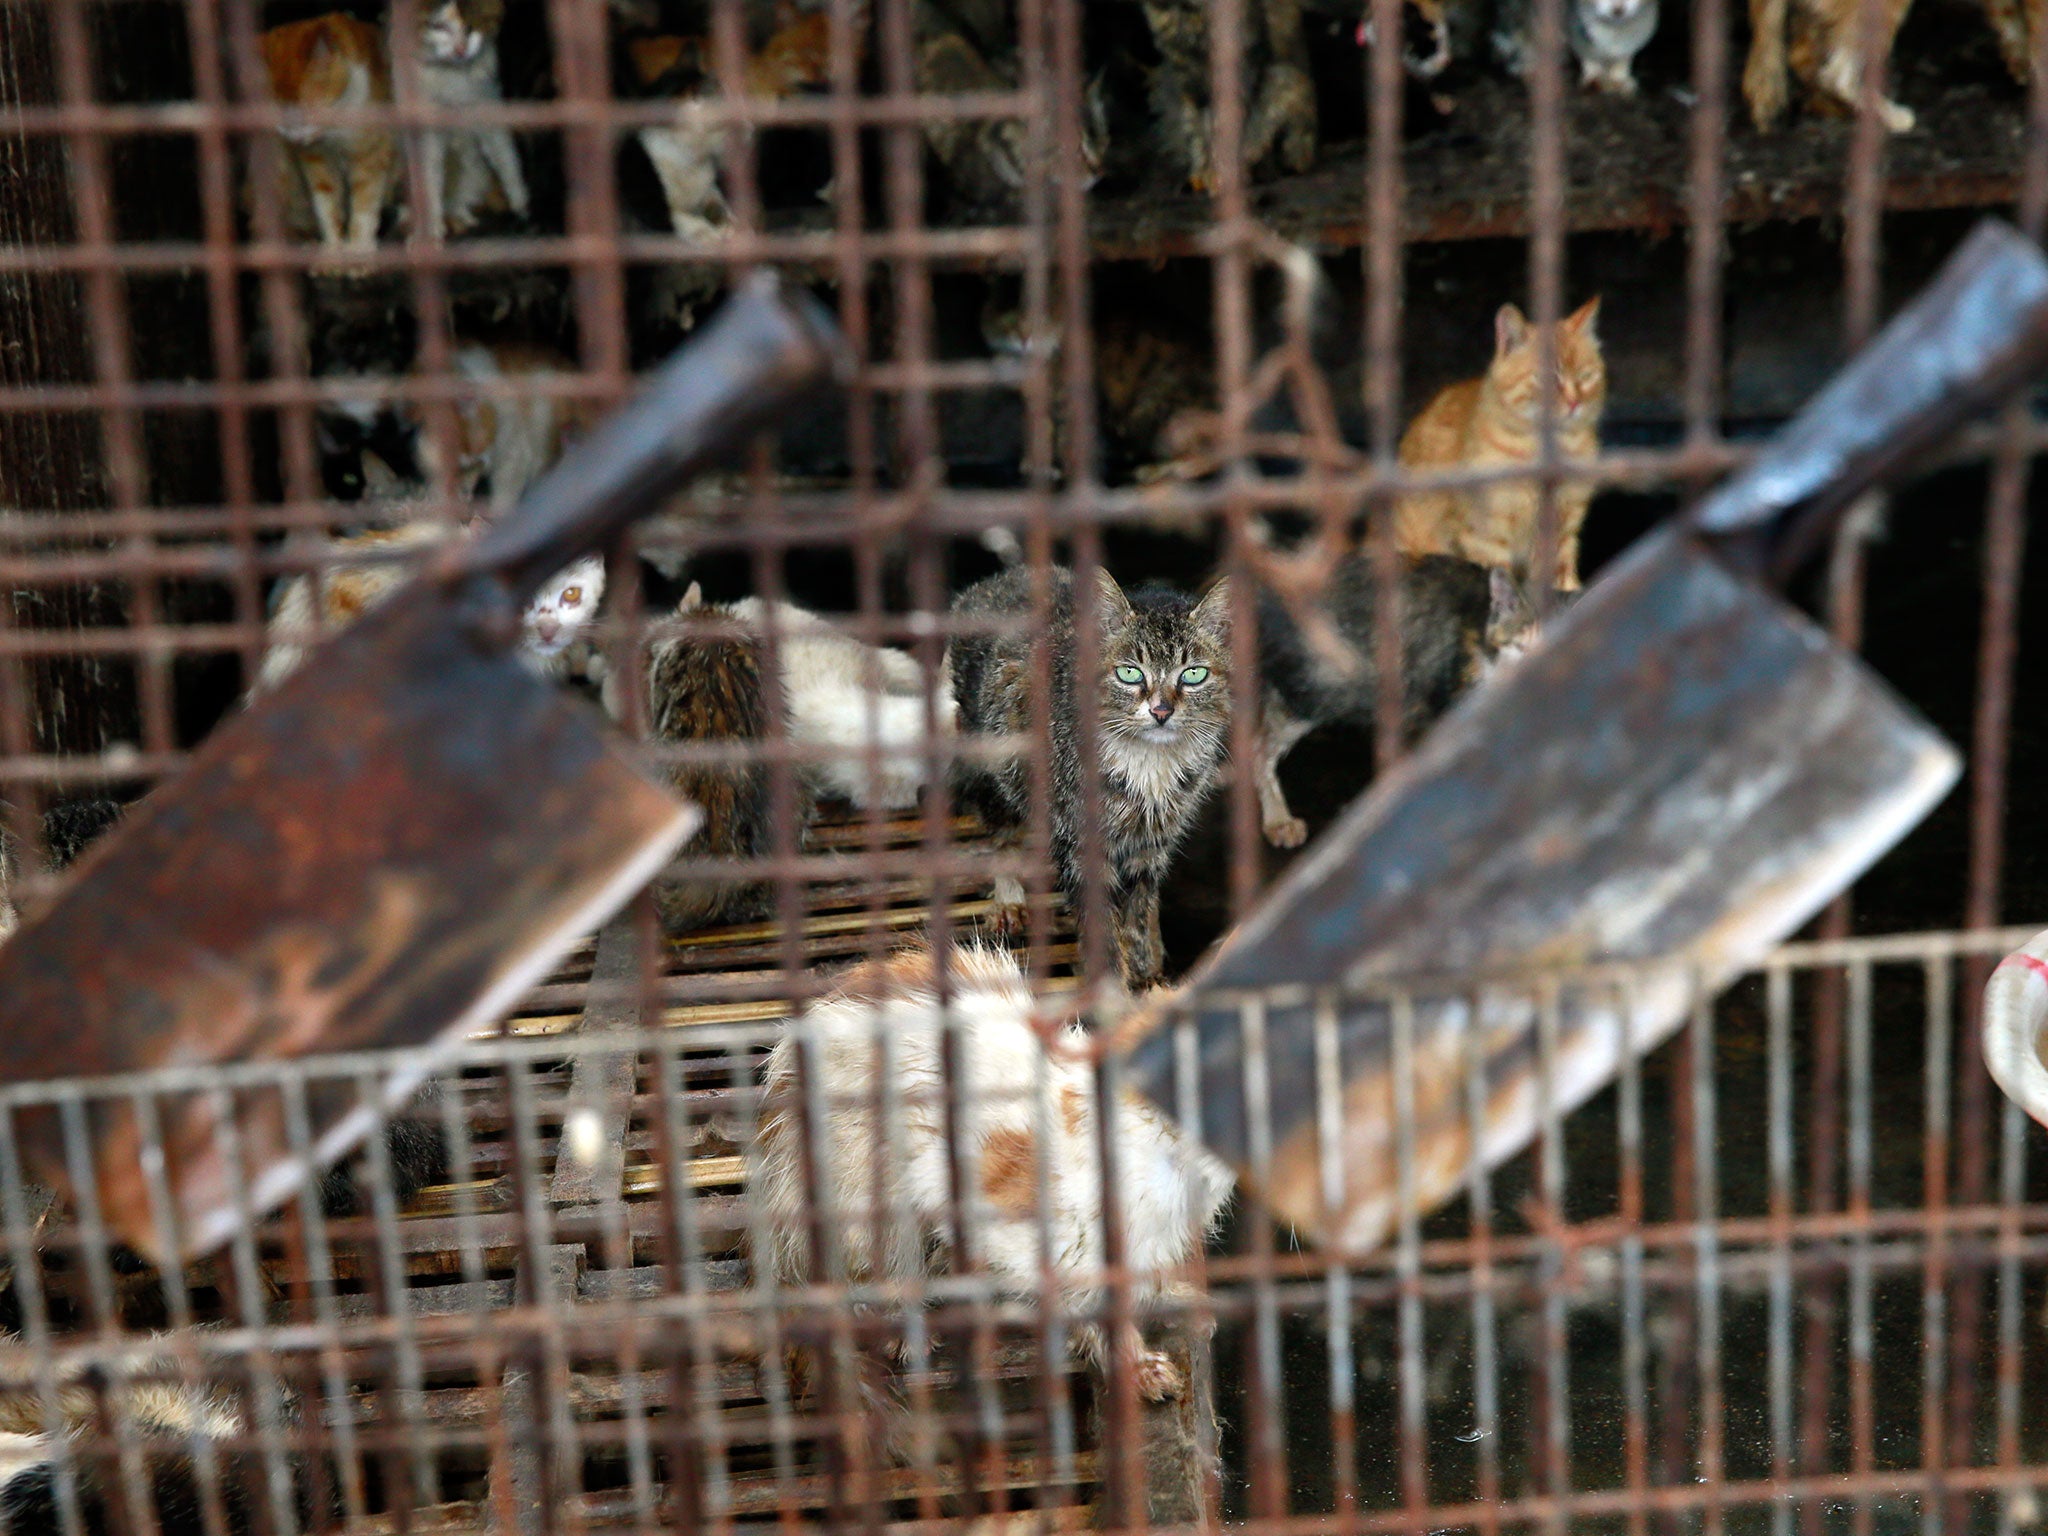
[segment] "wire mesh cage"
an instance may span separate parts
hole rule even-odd
[[[2038,238],[2048,203],[2048,41],[2019,0],[1610,3],[1606,0],[608,0],[13,0],[0,5],[0,733],[7,933],[51,908],[92,848],[233,719],[446,546],[494,523],[752,272],[769,268],[832,312],[854,361],[843,389],[535,593],[515,647],[705,815],[657,880],[425,1081],[416,1051],[188,1063],[110,1076],[87,1037],[29,1041],[0,1097],[0,1530],[156,1532],[1231,1526],[1261,1531],[1993,1529],[2041,1524],[2046,1211],[2041,1132],[1992,1092],[1975,1041],[1985,977],[2044,904],[2021,627],[2037,415],[2019,404],[1887,498],[1868,498],[1790,595],[1967,751],[1967,782],[1805,935],[1740,972],[1686,976],[1667,1032],[1632,1039],[1625,966],[1382,985],[1280,987],[1227,1000],[1250,1153],[1237,1170],[1202,1149],[1225,1103],[1153,985],[1178,980],[1507,652],[1538,647],[1555,608],[1804,403],[1991,208]],[[1263,1105],[1310,1126],[1317,1200],[1375,1192],[1375,1240],[1344,1249],[1268,1192],[1281,1147]],[[183,1263],[176,1184],[203,1160],[242,1217],[233,1240]],[[375,1134],[292,1192],[260,1185],[265,1155],[321,1164],[321,1127],[352,1110]],[[1584,1072],[1569,997],[1621,999],[1611,1068]],[[1138,1094],[1123,1044],[1148,1027],[1172,1044],[1171,1093]],[[1373,1096],[1348,1095],[1345,1019],[1384,1021]],[[1315,1040],[1320,1077],[1267,1081],[1281,1021]]]

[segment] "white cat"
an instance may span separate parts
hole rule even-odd
[[[531,208],[519,152],[508,128],[491,125],[457,130],[426,130],[421,138],[428,209],[444,233],[457,236],[475,227],[484,211],[499,205],[524,220]],[[503,10],[501,0],[428,0],[423,4],[417,54],[422,94],[434,106],[455,107],[502,103],[497,38]]]
[[[946,1251],[954,1205],[941,1052],[947,1022],[938,1005],[936,953],[920,946],[846,972],[834,992],[799,1016],[767,1057],[758,1132],[748,1151],[749,1183],[768,1252],[755,1255],[787,1282],[808,1279],[812,1205],[797,1117],[791,1113],[800,1041],[805,1042],[823,1111],[812,1150],[819,1187],[827,1194],[849,1277],[911,1281],[934,1271]],[[955,945],[947,965],[960,1110],[956,1123],[972,1184],[963,1205],[975,1255],[1004,1286],[1028,1297],[1040,1288],[1042,1227],[1075,1326],[1074,1347],[1100,1366],[1104,1333],[1088,1317],[1100,1305],[1103,1229],[1096,1084],[1088,1034],[1072,1019],[1048,1042],[1030,985],[1014,959],[1003,951]],[[1232,1173],[1133,1091],[1119,1101],[1115,1133],[1125,1261],[1138,1302],[1166,1292],[1212,1230],[1233,1186]],[[1134,1337],[1123,1340],[1140,1391],[1153,1401],[1175,1394],[1183,1384],[1171,1360]],[[885,1034],[891,1050],[892,1152],[876,1186],[880,1047]],[[1046,1208],[1040,1209],[1040,1125],[1052,1136],[1044,1151]],[[881,1249],[874,1244],[879,1213],[892,1217]],[[1037,1099],[1043,1066],[1046,1100]]]
[[[787,602],[773,603],[783,690],[792,741],[830,749],[834,755],[807,767],[818,792],[862,808],[913,809],[927,780],[926,696],[933,690],[938,733],[942,740],[953,735],[956,710],[942,670],[929,678],[921,664],[905,650],[868,645],[842,631],[832,621]],[[766,628],[770,604],[752,596],[731,605],[736,620],[758,634]]]
[[[1659,0],[1573,0],[1569,13],[1569,37],[1572,48],[1581,63],[1583,84],[1595,89],[1633,97],[1638,89],[1632,71],[1633,60],[1652,39],[1659,23]]]
[[[315,635],[334,633],[386,600],[411,575],[425,555],[455,533],[447,523],[424,515],[421,488],[403,481],[377,454],[362,454],[366,504],[375,504],[394,523],[322,542],[306,549],[318,569],[289,576],[276,589],[267,628],[272,633],[252,695],[274,688],[299,667]],[[519,657],[538,675],[561,679],[573,671],[570,650],[594,619],[605,588],[603,557],[592,554],[550,576],[524,608]]]

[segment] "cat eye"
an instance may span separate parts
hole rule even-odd
[[[1119,682],[1132,687],[1142,686],[1145,680],[1143,671],[1135,666],[1121,665],[1115,668],[1115,676]]]
[[[581,604],[582,596],[580,585],[566,588],[562,595],[562,603],[569,605]]]
[[[1184,687],[1192,687],[1202,685],[1209,680],[1211,669],[1204,666],[1195,666],[1184,669],[1180,675],[1180,684]]]

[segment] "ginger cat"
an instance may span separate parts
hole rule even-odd
[[[1862,0],[1750,0],[1752,42],[1743,77],[1743,91],[1758,130],[1771,128],[1787,107],[1789,76],[1795,75],[1822,99],[1856,112],[1862,95]],[[1880,58],[1889,56],[1896,33],[1912,0],[1879,0],[1876,45]],[[1915,126],[1914,113],[1896,102],[1881,97],[1877,110],[1889,132],[1908,132]],[[2000,0],[1987,0],[1987,8],[1997,26]]]
[[[287,125],[279,131],[285,147],[286,186],[282,189],[287,227],[300,234],[314,234],[325,247],[355,250],[375,248],[384,209],[397,193],[401,166],[396,135],[382,128]],[[391,102],[391,77],[380,31],[337,11],[268,30],[259,38],[273,98],[283,105],[313,108],[358,107]]]
[[[1400,444],[1399,461],[1404,469],[1484,468],[1536,463],[1539,453],[1540,387],[1536,330],[1515,305],[1507,303],[1496,313],[1496,353],[1486,375],[1445,388],[1411,423]],[[1397,543],[1406,555],[1449,554],[1482,565],[1526,574],[1535,553],[1540,496],[1535,480],[1515,479],[1465,490],[1428,492],[1402,498],[1395,512]],[[1566,459],[1593,459],[1599,451],[1598,427],[1606,396],[1606,367],[1595,328],[1600,302],[1597,296],[1557,325],[1556,427],[1559,452]],[[1552,585],[1561,590],[1577,589],[1579,536],[1593,490],[1587,483],[1565,482],[1556,486],[1557,556]]]

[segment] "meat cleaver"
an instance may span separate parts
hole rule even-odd
[[[534,678],[511,653],[524,603],[544,578],[648,511],[694,473],[770,427],[841,364],[841,342],[822,310],[762,277],[742,287],[628,406],[597,430],[481,539],[452,547],[387,602],[319,648],[288,681],[212,733],[181,775],[155,792],[84,862],[63,895],[0,951],[0,1081],[6,1084],[453,1041],[494,1019],[652,876],[700,820],[633,759],[589,706]],[[146,1140],[131,1109],[96,1106],[93,1136],[100,1213],[115,1236],[158,1261],[206,1252],[291,1195],[309,1171],[291,1152],[281,1094],[248,1090],[226,1127],[213,1092],[163,1093],[157,1102],[176,1230],[159,1231],[144,1183]],[[337,1158],[367,1135],[377,1109],[330,1089],[310,1096],[316,1162]],[[19,1116],[20,1149],[32,1174],[73,1191],[57,1113]],[[434,1064],[429,1051],[385,1085],[388,1109],[406,1099]]]
[[[1197,1111],[1199,1135],[1307,1238],[1354,1253],[1384,1242],[1404,1211],[1423,1212],[1463,1191],[1474,1155],[1495,1166],[1531,1143],[1547,1112],[1572,1109],[1613,1078],[1626,1051],[1645,1052],[1667,1038],[1698,1000],[1756,962],[1909,831],[1956,781],[1959,756],[1858,661],[1752,578],[1782,578],[1861,494],[2048,364],[2048,260],[2008,226],[1987,221],[1966,240],[1934,283],[1746,467],[1606,569],[1531,653],[1466,698],[1410,757],[1361,796],[1161,1010],[1131,1020],[1127,1080],[1170,1109]]]

